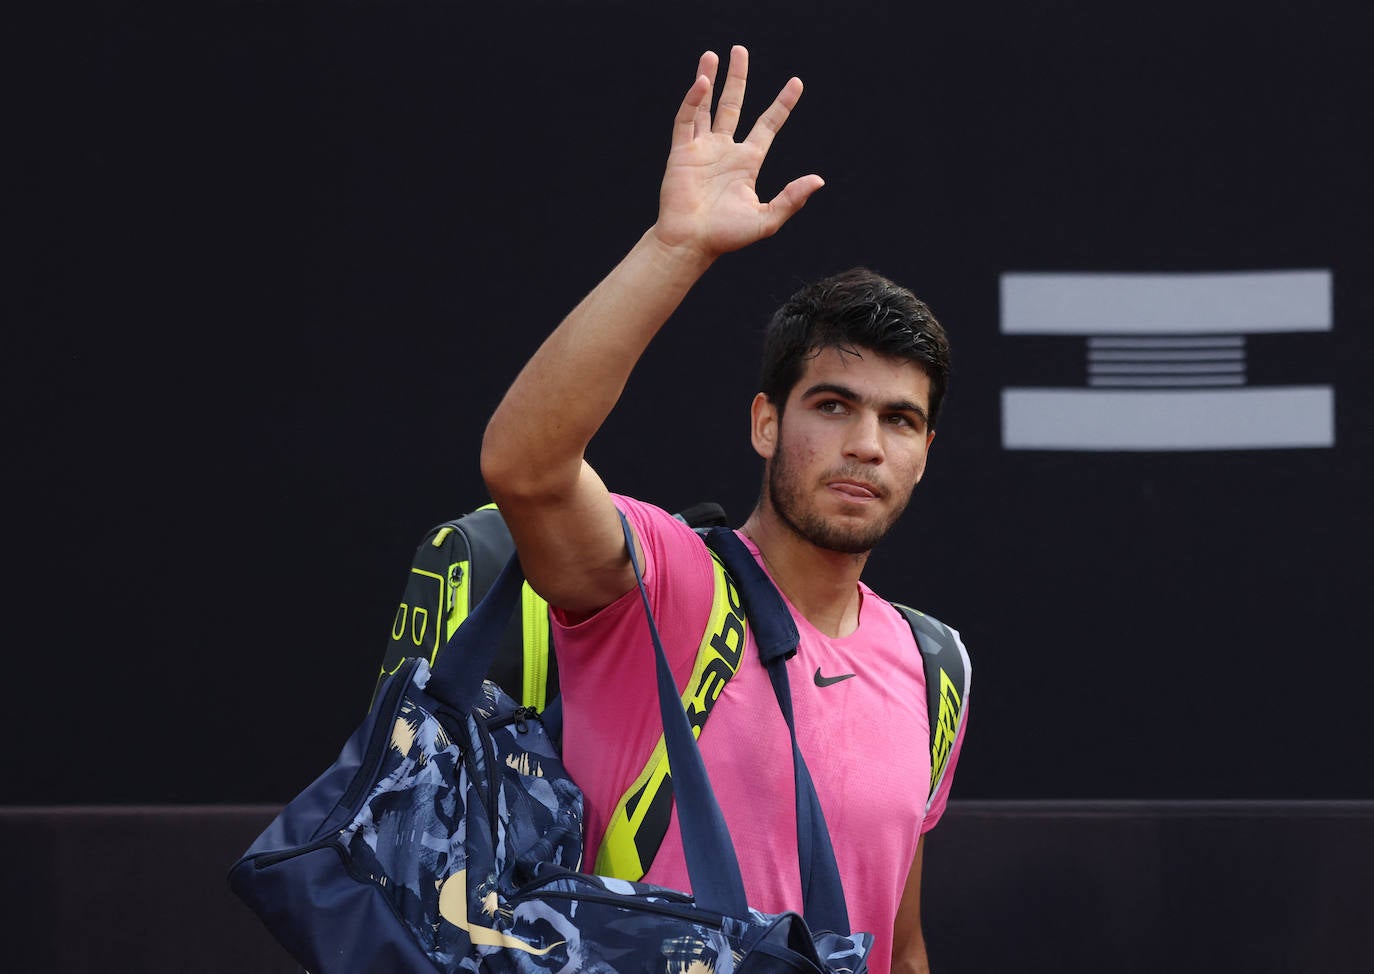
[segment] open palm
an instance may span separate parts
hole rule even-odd
[[[712,258],[774,234],[824,182],[813,174],[794,179],[768,203],[760,202],[756,187],[759,171],[772,143],[802,94],[801,80],[790,79],[741,143],[734,141],[747,83],[748,55],[744,47],[733,47],[726,79],[713,120],[711,104],[719,58],[711,51],[701,55],[697,79],[685,96],[675,119],[670,153],[661,189],[659,216],[654,228],[660,240],[669,246],[690,248]]]

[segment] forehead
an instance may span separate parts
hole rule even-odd
[[[800,399],[816,386],[844,387],[865,400],[880,403],[911,402],[928,413],[930,398],[930,378],[920,363],[905,359],[886,356],[870,350],[860,349],[849,351],[827,346],[805,360],[801,374],[788,399]]]

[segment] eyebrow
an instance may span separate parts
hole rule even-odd
[[[814,385],[805,390],[801,398],[807,400],[819,395],[829,394],[853,402],[868,404],[870,400],[854,390],[840,384],[827,382]],[[929,425],[929,417],[924,408],[911,400],[894,400],[883,404],[882,408],[889,412],[910,412],[919,415],[924,424]]]

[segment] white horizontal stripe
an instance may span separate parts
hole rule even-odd
[[[1327,270],[1158,274],[1034,273],[1006,273],[1001,276],[1001,331],[1007,334],[1088,334],[1092,335],[1234,333],[1325,331],[1331,330],[1331,273]]]
[[[1090,348],[1088,359],[1090,363],[1105,362],[1199,362],[1203,361],[1226,362],[1244,361],[1245,353],[1243,349],[1233,349],[1173,351],[1156,349],[1146,350],[1117,350],[1099,351]]]
[[[1245,383],[1245,375],[1158,376],[1095,376],[1089,376],[1088,385],[1095,387],[1184,387],[1239,386]]]
[[[1334,391],[1329,385],[1218,390],[1136,390],[1008,388],[1002,394],[1004,448],[1020,450],[1094,450],[1153,451],[1327,447],[1334,445]]]
[[[1163,336],[1148,336],[1114,337],[1093,336],[1088,338],[1089,349],[1151,349],[1158,348],[1195,349],[1211,348],[1226,349],[1243,349],[1245,345],[1245,335],[1216,335],[1203,337]]]
[[[1209,363],[1169,363],[1162,362],[1145,364],[1133,363],[1108,363],[1100,365],[1090,362],[1089,374],[1190,374],[1221,373],[1240,372],[1244,370],[1244,362],[1228,363],[1221,362]]]

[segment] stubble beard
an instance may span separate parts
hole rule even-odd
[[[767,495],[770,506],[781,522],[798,536],[821,549],[849,555],[859,555],[869,553],[888,532],[909,503],[911,492],[907,493],[883,521],[876,523],[851,523],[828,519],[807,502],[803,485],[789,462],[788,453],[781,446],[767,466]],[[865,479],[860,475],[839,471],[837,477],[854,476],[858,479]]]

